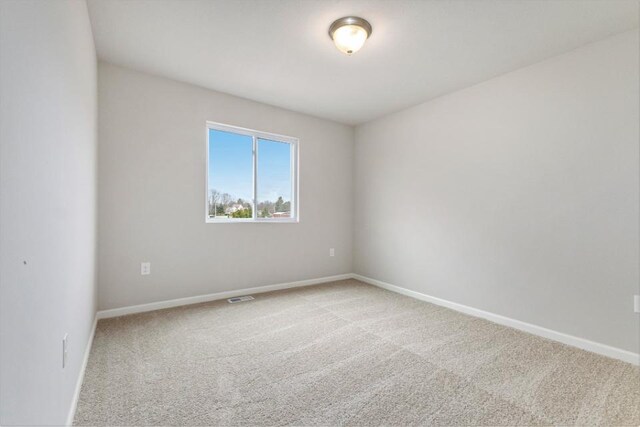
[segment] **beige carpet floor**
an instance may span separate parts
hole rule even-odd
[[[219,301],[99,321],[75,417],[76,425],[469,425],[640,425],[640,372],[636,366],[580,350],[355,281],[346,281],[257,295],[254,301],[235,304]]]

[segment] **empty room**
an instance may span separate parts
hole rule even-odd
[[[636,0],[0,0],[0,426],[640,426],[640,2]]]

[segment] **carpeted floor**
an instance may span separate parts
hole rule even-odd
[[[254,301],[235,304],[219,301],[99,321],[75,417],[76,425],[441,425],[640,425],[640,375],[638,367],[583,351],[351,280],[258,295]]]

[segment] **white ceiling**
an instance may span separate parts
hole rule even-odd
[[[99,58],[105,61],[191,83],[219,91],[349,124],[358,124],[516,69],[602,38],[638,27],[638,0],[466,0],[454,1],[432,0],[161,0],[89,0],[89,7]],[[374,32],[361,51],[350,58],[334,47],[326,31],[333,19],[354,14],[370,21]]]

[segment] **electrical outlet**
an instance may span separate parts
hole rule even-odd
[[[65,333],[65,334],[62,341],[62,366],[63,370],[66,367],[68,354],[68,334]]]
[[[335,255],[335,250],[334,248],[330,248],[329,251],[329,255],[330,257],[334,257]]]
[[[141,275],[150,275],[151,273],[151,263],[149,262],[142,262],[141,265]]]
[[[634,295],[634,312],[636,313],[640,313],[640,295]]]

